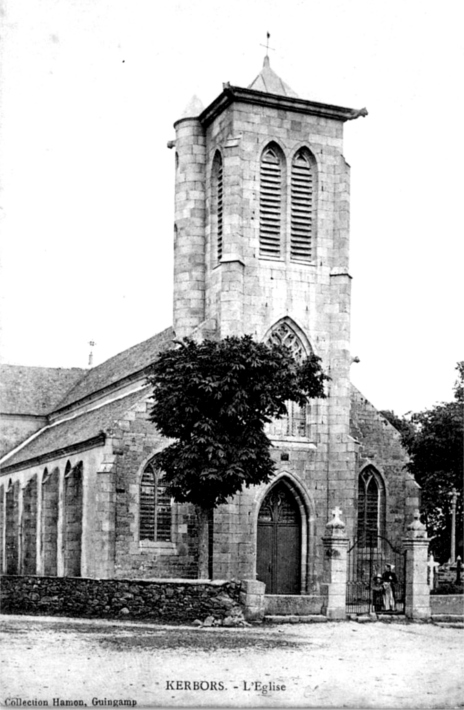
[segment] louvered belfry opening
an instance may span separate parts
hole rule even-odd
[[[223,254],[223,209],[224,197],[223,174],[223,163],[221,154],[217,151],[214,158],[213,169],[213,191],[214,209],[216,220],[216,255],[218,263],[221,259]]]
[[[161,473],[154,467],[152,463],[149,463],[144,470],[140,486],[139,527],[139,540],[162,541],[171,541],[171,501],[170,497],[166,495],[166,489],[163,483]]]
[[[260,212],[259,251],[260,257],[280,258],[281,254],[282,208],[282,168],[280,156],[275,148],[269,147],[263,151],[260,167]]]
[[[309,156],[306,151],[300,149],[293,159],[291,173],[291,235],[290,254],[292,260],[305,261],[311,261],[313,256],[312,252],[313,230],[313,171]]]

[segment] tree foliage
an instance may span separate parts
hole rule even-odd
[[[151,419],[162,434],[175,441],[155,456],[155,464],[163,470],[169,493],[179,502],[188,501],[208,510],[224,502],[244,487],[269,481],[276,469],[270,454],[270,442],[265,433],[265,425],[272,420],[286,415],[288,401],[304,406],[310,398],[324,397],[324,381],[329,378],[322,372],[319,358],[312,355],[299,365],[286,347],[255,342],[250,335],[216,341],[208,340],[198,343],[186,338],[177,346],[161,353],[150,374],[154,403],[151,410]]]
[[[457,503],[457,537],[460,542],[462,555],[463,490],[464,434],[464,361],[457,364],[458,378],[454,390],[455,397],[453,401],[439,404],[430,409],[401,418],[390,412],[383,412],[384,416],[399,430],[402,436],[402,441],[410,456],[408,467],[422,488],[421,507],[425,516],[429,533],[433,538],[431,547],[435,557],[441,561],[447,560],[450,555],[451,523],[451,492],[454,487],[460,494]]]

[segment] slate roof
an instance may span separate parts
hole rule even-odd
[[[272,70],[270,66],[269,57],[265,56],[262,70],[261,71],[248,88],[257,91],[283,96],[299,98],[297,94]]]
[[[86,375],[69,391],[56,408],[58,410],[63,408],[88,396],[95,392],[102,390],[138,372],[142,371],[152,363],[160,352],[170,346],[174,335],[174,330],[170,327],[160,333],[120,353],[101,364],[88,371]]]
[[[85,376],[86,371],[79,368],[64,369],[58,368],[33,367],[10,365],[0,365],[0,411],[5,414],[18,414],[45,415],[52,411],[74,385]]]
[[[6,469],[13,465],[39,458],[92,439],[103,433],[108,433],[119,419],[135,404],[149,394],[149,387],[143,389],[73,418],[44,428],[28,443],[2,463],[0,470]],[[49,458],[54,458],[58,454],[55,454]]]

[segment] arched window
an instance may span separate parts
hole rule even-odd
[[[361,473],[358,480],[358,519],[357,532],[358,544],[364,547],[378,547],[378,536],[383,534],[384,530],[385,506],[385,495],[383,483],[380,477],[372,466],[368,466]]]
[[[313,212],[313,191],[314,174],[313,165],[307,150],[303,148],[298,151],[293,158],[291,170],[291,211],[290,256],[292,260],[303,261],[311,261],[313,257],[313,229],[314,225]]]
[[[223,189],[223,163],[221,153],[217,151],[214,158],[212,174],[213,180],[212,188],[213,206],[212,213],[215,226],[216,258],[218,262],[221,260],[223,252],[223,202],[224,198]]]
[[[263,152],[260,165],[260,216],[259,239],[259,257],[280,258],[282,254],[282,216],[283,212],[282,197],[282,186],[283,178],[282,159],[276,146],[270,145]]]
[[[301,340],[295,331],[286,320],[283,320],[274,327],[267,339],[267,344],[273,344],[284,345],[289,348],[293,356],[297,362],[301,362],[307,355],[306,350]]]
[[[275,420],[269,425],[268,432],[269,436],[274,438],[287,437],[297,437],[302,438],[311,437],[310,426],[310,404],[302,407],[295,403],[290,401],[286,403],[287,409],[287,414],[285,417]],[[301,339],[286,318],[276,325],[266,339],[267,344],[272,344],[285,345],[291,352],[297,362],[301,362],[308,354],[308,348],[311,353],[311,346],[305,347]]]
[[[145,468],[142,477],[140,485],[139,540],[144,540],[157,541],[171,541],[171,501],[170,497],[166,495],[166,488],[163,484],[162,473],[154,467],[153,463],[149,462]]]

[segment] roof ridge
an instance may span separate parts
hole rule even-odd
[[[138,362],[135,357],[133,366],[128,365],[125,372],[117,373],[113,373],[113,380],[105,379],[101,385],[98,381],[99,374],[111,369],[111,365],[120,362],[124,363],[125,359],[130,355],[131,351],[143,350],[144,345],[152,343],[157,353],[161,348],[156,346],[169,340],[169,333],[175,334],[171,325],[158,333],[117,353],[101,363],[92,368],[86,370],[84,376],[76,382],[72,386],[49,414],[51,414],[63,408],[77,403],[90,395],[98,392],[102,393],[118,382],[121,382],[129,377],[146,369],[150,363],[145,361],[143,357]],[[89,391],[85,391],[79,392],[79,388],[88,380],[92,381]],[[73,397],[77,394],[78,395],[74,400]]]
[[[41,428],[32,434],[10,451],[4,454],[0,459],[0,473],[10,466],[20,464],[26,466],[29,459],[25,459],[17,461],[12,464],[8,462],[15,458],[35,440],[53,429],[71,424],[80,418],[88,417],[98,411],[116,404],[118,402],[130,397],[137,401],[146,397],[148,393],[143,391],[148,389],[149,385],[145,385],[134,391],[128,392],[113,399],[100,404],[84,412],[80,412],[73,415],[56,421]],[[98,433],[108,435],[108,427],[103,426]],[[53,449],[40,455],[47,455],[58,449]],[[135,403],[128,406],[129,411]],[[75,443],[80,443],[77,439]]]

